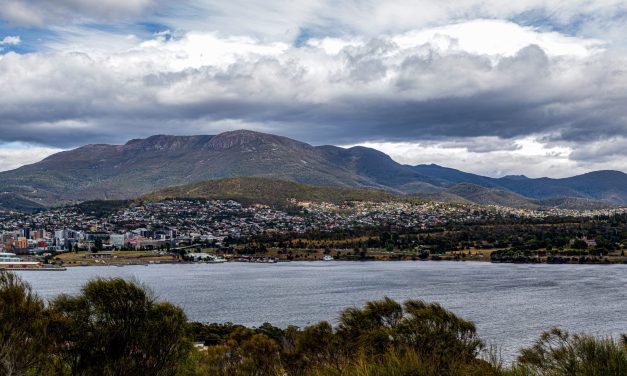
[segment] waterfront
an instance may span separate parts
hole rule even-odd
[[[544,330],[555,324],[568,330],[599,335],[617,335],[627,332],[627,324],[624,319],[627,299],[627,265],[522,265],[454,262],[293,262],[274,264],[229,263],[225,264],[185,264],[115,267],[78,267],[59,273],[18,272],[46,299],[61,293],[77,293],[84,282],[96,277],[121,277],[134,279],[151,288],[160,299],[167,300],[183,307],[191,320],[207,322],[231,322],[254,326],[266,321],[278,326],[293,324],[302,326],[322,320],[334,320],[339,310],[387,295],[398,300],[412,298],[438,302],[454,312],[476,323],[481,337],[502,346],[503,355],[509,358],[520,346],[528,346]]]

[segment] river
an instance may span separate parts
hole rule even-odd
[[[303,326],[322,320],[334,321],[340,309],[387,296],[398,300],[417,299],[440,303],[448,309],[477,324],[479,335],[488,342],[498,344],[505,359],[511,359],[521,346],[529,346],[543,331],[554,325],[572,331],[615,336],[627,332],[627,265],[537,265],[495,264],[476,262],[332,262],[298,262],[271,264],[237,263],[215,264],[181,264],[115,267],[73,267],[64,272],[18,272],[43,298],[51,298],[61,293],[75,294],[86,281],[96,277],[121,277],[133,279],[150,288],[157,297],[183,307],[191,320],[207,322],[231,322],[252,326],[267,322],[282,327],[292,324]]]

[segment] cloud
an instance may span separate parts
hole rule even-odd
[[[70,21],[102,21],[131,18],[140,14],[153,4],[153,0],[104,0],[100,1],[82,0],[0,0],[0,18],[17,25],[32,26],[44,26],[54,23]]]
[[[585,166],[569,157],[573,150],[567,147],[547,145],[532,137],[527,137],[516,140],[510,140],[502,146],[503,140],[487,137],[480,137],[451,141],[389,142],[372,143],[368,142],[360,145],[375,148],[388,154],[400,163],[413,165],[420,164],[436,164],[486,176],[499,177],[516,174],[523,174],[529,177],[566,177],[587,172],[592,168],[596,169],[617,168],[616,164],[592,164]],[[482,147],[489,145],[493,147]]]
[[[20,44],[21,42],[20,36],[7,36],[0,40],[0,46],[5,45],[15,46]]]
[[[61,149],[41,146],[42,145],[36,145],[24,143],[4,143],[0,145],[0,171],[10,170],[26,164],[34,163],[54,153],[61,151]]]
[[[593,161],[605,148],[590,149],[593,155],[576,153],[590,143],[610,143],[627,136],[627,54],[596,39],[578,38],[498,20],[477,20],[387,35],[310,38],[300,46],[246,36],[236,37],[213,32],[170,33],[167,38],[157,33],[149,41],[126,35],[113,36],[95,32],[61,40],[44,52],[25,54],[10,52],[0,56],[0,102],[0,140],[33,142],[63,148],[97,142],[117,142],[158,133],[184,134],[218,132],[233,125],[286,135],[319,144],[398,143],[438,142],[437,150],[462,150],[469,156],[495,156],[480,163],[481,171],[499,174],[489,163],[519,159],[518,166],[536,164],[539,171],[554,172],[564,167],[573,172],[587,160]],[[540,141],[549,151],[566,144],[569,154],[520,155],[529,136]],[[616,150],[620,161],[627,151]]]
[[[504,19],[527,25],[536,25],[544,29],[613,41],[624,45],[625,20],[627,5],[623,0],[569,0],[523,0],[513,1],[491,0],[458,0],[454,1],[414,0],[346,0],[342,1],[322,0],[279,0],[270,2],[254,0],[188,0],[179,2],[175,6],[162,4],[155,19],[178,30],[219,31],[224,35],[249,35],[258,37],[263,40],[293,40],[304,37],[363,36],[369,38],[401,34],[411,30],[420,30],[476,19]],[[491,38],[499,35],[491,34]]]
[[[218,32],[222,35],[247,35],[267,41],[291,41],[313,37],[354,36],[374,37],[396,35],[412,30],[420,30],[476,19],[503,19],[569,34],[609,40],[623,45],[626,28],[627,4],[621,0],[525,0],[513,1],[491,0],[459,0],[455,1],[415,0],[345,0],[341,1],[325,0],[276,0],[271,2],[258,0],[183,0],[171,2],[160,0],[104,0],[100,1],[80,0],[0,0],[0,18],[17,25],[34,25],[42,27],[65,25],[69,22],[88,25],[92,22],[135,21],[165,25],[172,30]]]

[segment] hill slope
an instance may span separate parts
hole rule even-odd
[[[462,183],[454,186],[446,190],[446,192],[465,199],[471,202],[483,205],[492,205],[509,206],[519,208],[536,209],[541,205],[533,200],[518,194],[508,191],[500,189],[482,187],[474,184]]]
[[[397,163],[384,153],[364,147],[343,148],[332,146],[314,146],[284,137],[249,131],[232,131],[213,136],[169,136],[161,135],[130,141],[123,145],[87,145],[76,149],[55,154],[40,162],[0,173],[0,205],[38,208],[44,206],[54,206],[90,200],[117,200],[130,199],[164,188],[208,180],[235,177],[262,177],[314,185],[373,189],[395,193],[409,193],[458,200],[498,201],[502,205],[517,205],[522,202],[519,196],[534,200],[553,199],[553,202],[567,202],[563,198],[580,199],[590,201],[604,200],[609,203],[627,205],[627,174],[616,171],[601,171],[564,179],[531,179],[524,177],[489,178],[435,165],[408,166]],[[465,183],[496,190],[491,192],[492,199],[486,200],[486,193],[472,195],[466,188],[457,196],[453,187]]]
[[[265,178],[243,177],[241,178],[230,178],[200,182],[166,189],[140,197],[140,200],[151,201],[158,201],[177,198],[196,198],[212,200],[234,200],[244,204],[262,204],[281,207],[286,205],[288,200],[340,203],[344,201],[387,201],[397,199],[393,195],[379,191],[372,190],[334,187],[323,187]]]

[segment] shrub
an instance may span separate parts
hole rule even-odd
[[[62,339],[66,345],[61,351],[61,355],[70,367],[72,374],[87,375],[174,375],[183,359],[188,355],[191,349],[191,344],[185,336],[187,320],[182,310],[168,303],[159,303],[143,288],[134,283],[117,278],[115,279],[96,279],[86,284],[78,296],[60,296],[52,302],[52,309],[64,319]]]
[[[620,376],[627,375],[627,347],[624,340],[620,343],[610,338],[597,338],[586,335],[573,335],[556,328],[543,333],[532,347],[521,350],[521,354],[518,358],[518,364],[513,368],[519,372],[523,370],[535,375],[558,376],[600,376],[607,375]]]
[[[0,271],[0,374],[8,376],[19,376],[44,366],[50,355],[53,345],[53,341],[49,334],[50,324],[50,316],[43,302],[32,290],[29,284],[22,281],[19,277],[12,273]]]

